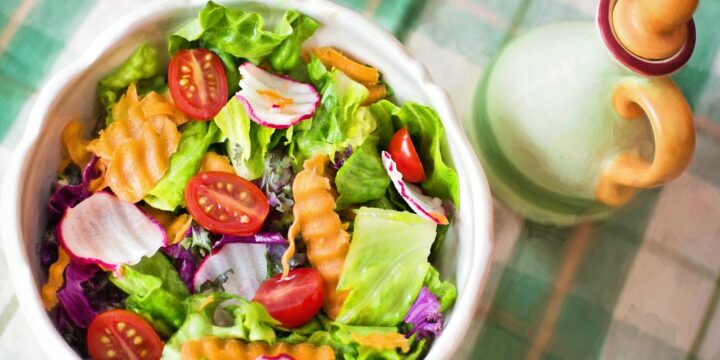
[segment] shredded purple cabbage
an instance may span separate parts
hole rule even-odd
[[[50,225],[56,224],[63,215],[67,208],[72,208],[85,199],[93,194],[87,190],[88,183],[99,176],[94,167],[99,158],[93,154],[91,159],[85,167],[83,171],[82,182],[76,185],[65,185],[58,183],[55,184],[55,189],[48,202],[48,220]]]
[[[65,285],[63,289],[57,292],[57,296],[60,306],[71,322],[76,326],[82,328],[87,328],[90,322],[97,314],[91,305],[82,287],[82,283],[91,279],[99,269],[94,265],[81,265],[71,262],[66,269],[65,274]]]
[[[271,245],[285,245],[289,242],[280,232],[260,232],[252,236],[241,236],[223,235],[220,240],[213,245],[213,250],[218,250],[227,244],[234,243],[262,244]]]
[[[162,248],[163,253],[171,257],[175,260],[175,267],[188,290],[192,294],[194,294],[193,277],[196,270],[197,264],[191,251],[187,249],[179,243]]]
[[[353,154],[353,150],[351,146],[348,146],[348,147],[341,151],[336,152],[334,156],[334,160],[331,166],[333,169],[338,170],[342,167],[349,157]]]
[[[409,337],[416,333],[419,339],[424,339],[439,336],[442,329],[443,319],[443,315],[440,311],[440,305],[436,296],[424,286],[420,292],[416,300],[404,318],[405,323],[412,325],[412,328],[406,336]]]

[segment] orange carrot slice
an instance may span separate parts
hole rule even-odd
[[[320,48],[312,49],[313,54],[328,68],[335,68],[341,71],[352,79],[365,85],[372,85],[378,83],[380,75],[376,68],[364,65],[352,60],[336,49],[329,47],[324,47]]]

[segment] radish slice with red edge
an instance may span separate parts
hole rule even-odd
[[[402,175],[398,169],[396,163],[388,152],[382,150],[382,161],[387,173],[398,192],[405,201],[414,212],[422,217],[432,221],[440,225],[447,225],[449,222],[445,214],[441,199],[427,196],[423,194],[420,188],[412,184],[405,182]]]
[[[65,251],[76,261],[82,263],[92,263],[117,272],[122,264],[132,265],[137,263],[145,256],[151,256],[159,249],[168,244],[166,232],[162,226],[149,217],[133,204],[122,200],[107,192],[99,192],[84,200],[74,207],[67,210],[56,231],[58,240]]]
[[[241,89],[236,95],[244,107],[251,120],[262,126],[279,129],[284,129],[296,124],[301,121],[312,117],[320,102],[320,96],[312,85],[299,82],[266,71],[250,62],[246,62],[239,67],[241,78],[239,85]]]
[[[206,282],[210,280],[215,280],[222,275],[227,276],[227,280],[222,284],[225,292],[231,293],[247,299],[252,299],[258,289],[268,276],[267,256],[267,246],[263,244],[237,243],[228,243],[218,249],[212,251],[211,255],[204,259],[194,276],[193,285],[196,291]]]

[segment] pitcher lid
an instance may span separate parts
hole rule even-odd
[[[674,73],[688,62],[693,52],[696,41],[696,30],[692,15],[697,5],[697,0],[601,0],[599,6],[597,20],[601,36],[611,54],[622,64],[633,71],[648,76],[664,76]]]

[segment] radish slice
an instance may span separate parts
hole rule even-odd
[[[397,169],[396,163],[388,152],[382,150],[382,161],[388,175],[391,179],[396,189],[412,210],[417,214],[440,225],[446,225],[449,223],[444,210],[441,199],[437,198],[432,198],[423,194],[421,189],[414,185],[405,182],[401,173]]]
[[[84,200],[74,207],[67,210],[57,230],[57,236],[63,249],[79,263],[93,263],[118,272],[120,266],[124,264],[137,264],[143,256],[151,256],[160,248],[167,244],[167,235],[162,226],[147,216],[134,204],[126,202],[107,192],[99,192]]]
[[[287,78],[270,73],[256,66],[250,62],[246,62],[239,67],[241,78],[239,85],[241,89],[236,95],[243,105],[251,120],[263,126],[278,129],[285,129],[301,121],[312,117],[320,101],[320,96],[312,85],[298,82]]]
[[[216,280],[220,275],[227,274],[227,281],[222,284],[225,292],[235,294],[249,300],[253,298],[256,291],[267,277],[268,268],[266,255],[267,249],[266,244],[230,243],[211,253],[200,265],[194,277],[193,286],[197,291],[207,280]],[[228,269],[233,271],[228,273]]]

